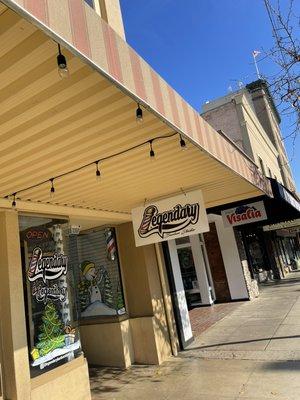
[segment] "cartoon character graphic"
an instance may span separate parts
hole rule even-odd
[[[94,303],[94,302],[98,301],[102,302],[102,298],[100,289],[100,285],[103,277],[100,277],[100,273],[99,269],[97,269],[94,263],[90,263],[86,262],[82,267],[82,274],[86,281],[88,281],[90,285],[89,287],[90,303]]]
[[[80,264],[81,280],[78,286],[79,302],[80,300],[81,317],[100,315],[113,315],[117,313],[114,307],[111,283],[106,268],[103,266],[97,267],[92,261],[85,261]]]
[[[100,277],[100,272],[93,262],[86,261],[81,264],[81,273],[83,278],[87,283],[88,290],[89,296],[89,303],[93,303],[97,301],[98,301],[102,302],[102,298],[100,288],[100,284],[102,280],[102,277]]]

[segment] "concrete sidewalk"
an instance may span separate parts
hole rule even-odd
[[[197,337],[195,341],[189,348],[198,350],[197,354],[206,358],[233,358],[263,360],[300,360],[300,273],[291,273],[289,278],[276,283],[268,284],[261,288],[261,294],[259,298],[251,302],[244,303],[220,321],[215,324],[209,329]]]
[[[136,399],[150,400],[154,399],[161,400],[185,399],[190,400],[265,400],[269,399],[288,400],[300,400],[300,273],[292,273],[290,278],[264,287],[260,297],[252,302],[245,302],[198,337],[188,350],[181,352],[177,358],[172,358],[161,366],[135,366],[125,371],[109,368],[91,368],[91,386],[93,399],[138,400]]]

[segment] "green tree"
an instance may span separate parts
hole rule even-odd
[[[269,88],[280,110],[281,115],[287,115],[289,121],[293,124],[291,133],[290,133],[282,139],[292,138],[293,152],[295,151],[295,141],[299,133],[300,123],[300,76],[299,72],[300,62],[300,24],[299,1],[291,0],[263,0],[271,27],[274,41],[273,46],[266,54],[273,62],[277,67],[276,73],[269,77]]]
[[[105,268],[102,270],[103,278],[103,302],[108,306],[112,308],[116,308],[114,306],[114,302],[112,285],[110,277],[107,270]]]
[[[57,348],[64,347],[65,343],[65,337],[62,323],[59,317],[58,311],[53,303],[48,303],[45,308],[42,318],[42,324],[40,327],[40,332],[38,336],[39,341],[36,347],[38,348],[41,356],[44,356]]]
[[[117,289],[115,299],[115,308],[118,310],[116,311],[123,309],[125,305],[124,304],[124,300],[122,292],[120,287],[120,283],[119,282]]]
[[[78,285],[77,287],[79,300],[80,310],[80,311],[84,311],[90,303],[90,298],[88,289],[89,287],[89,283],[86,281],[81,281]]]

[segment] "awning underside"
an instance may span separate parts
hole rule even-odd
[[[100,166],[102,176],[100,184],[96,182],[94,166],[55,181],[55,199],[49,199],[50,183],[18,194],[20,190],[93,161],[126,149],[155,137],[172,133],[172,129],[150,112],[144,112],[144,122],[138,125],[135,120],[136,103],[101,75],[65,49],[62,50],[68,61],[70,77],[63,80],[59,78],[56,65],[57,47],[55,42],[34,26],[0,3],[0,197],[16,192],[19,199],[37,202],[123,212],[129,212],[131,208],[150,200],[196,187],[202,189],[207,208],[233,201],[260,195],[260,190],[238,175],[191,144],[186,151],[181,151],[178,135],[154,143],[155,161],[150,162],[148,145],[104,162]]]

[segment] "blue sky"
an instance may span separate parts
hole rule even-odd
[[[253,50],[268,50],[272,45],[273,41],[271,29],[262,0],[120,0],[122,9],[127,41],[140,55],[196,109],[200,110],[202,104],[227,93],[230,86],[235,90],[239,81],[248,83],[256,79],[256,75],[252,55]],[[300,134],[296,140],[294,156],[291,162],[292,170],[297,184],[298,192],[300,188]],[[264,60],[260,55],[257,59],[262,73],[267,76],[275,72],[277,68],[268,60]],[[283,136],[288,135],[291,130],[289,121],[284,118],[281,125]],[[285,140],[288,153],[292,156],[292,140]],[[280,0],[284,4],[288,0]]]

